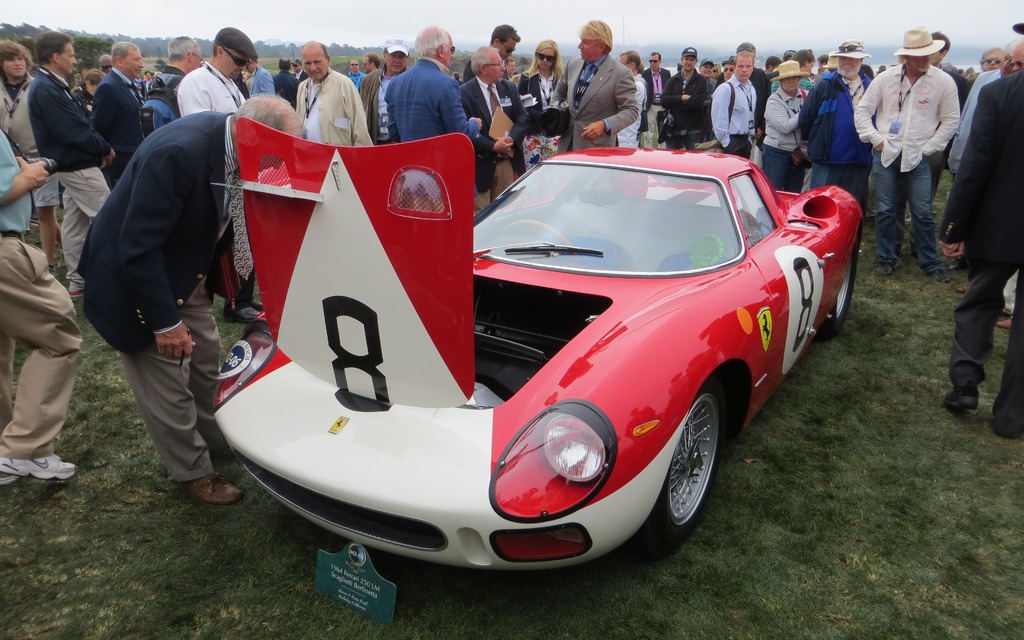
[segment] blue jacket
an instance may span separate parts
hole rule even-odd
[[[45,69],[41,70],[30,86],[28,100],[30,119],[39,154],[56,161],[59,171],[73,171],[99,166],[104,156],[109,154],[112,145],[93,129],[88,113],[83,105],[71,95],[70,91]]]
[[[91,225],[78,269],[86,278],[84,312],[99,334],[113,347],[125,353],[138,353],[155,341],[153,331],[173,326],[180,321],[179,310],[211,268],[226,215],[224,211],[225,145],[225,131],[228,115],[217,112],[201,112],[177,120],[147,136]]]
[[[442,72],[436,63],[430,59],[420,58],[413,67],[394,78],[389,85],[385,99],[388,106],[389,122],[388,126],[391,139],[407,142],[453,133],[464,133],[472,140],[480,133],[477,123],[468,121],[463,109],[459,85],[454,79]]]
[[[824,74],[808,95],[799,116],[799,126],[803,137],[808,143],[807,157],[813,162],[828,164],[849,164],[872,165],[871,144],[861,142],[857,134],[853,119],[853,102],[837,71]],[[864,92],[872,81],[862,69],[860,75]]]

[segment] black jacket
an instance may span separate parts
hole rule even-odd
[[[42,67],[37,77],[31,84],[28,99],[30,120],[40,155],[55,160],[59,171],[73,171],[99,166],[102,160],[111,150],[111,145],[92,127],[89,115],[85,108],[54,75]]]
[[[940,239],[950,243],[964,241],[966,258],[1018,265],[1024,263],[1024,249],[1020,246],[1024,234],[1024,217],[1020,213],[1020,181],[1024,165],[1024,117],[1024,72],[991,82],[980,91],[967,145],[947,201],[945,216],[940,229]]]
[[[499,158],[492,150],[494,142],[488,135],[492,120],[491,114],[479,83],[474,77],[474,82],[463,84],[460,88],[462,103],[467,118],[478,117],[482,120],[481,134],[472,140],[476,158],[476,188],[480,192],[490,189],[494,179],[495,163]],[[507,100],[509,105],[501,108],[513,123],[513,128],[508,134],[514,139],[512,165],[517,175],[522,175],[525,171],[525,163],[522,143],[525,137],[529,120],[516,88],[509,80],[502,80],[496,83],[496,91],[501,100]]]
[[[675,122],[673,132],[691,131],[695,132],[704,130],[705,100],[707,96],[708,84],[705,77],[695,69],[689,81],[685,82],[681,74],[673,75],[663,87],[662,106],[671,111]],[[683,100],[682,95],[689,95],[688,99]]]

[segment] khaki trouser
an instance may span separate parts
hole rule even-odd
[[[182,320],[189,329],[195,346],[191,355],[181,360],[160,355],[154,343],[140,353],[120,354],[139,409],[156,449],[173,479],[182,482],[200,478],[214,472],[208,449],[222,449],[228,446],[213,416],[213,400],[216,387],[221,343],[215,320],[212,314],[212,304],[204,280],[179,311]]]
[[[96,167],[77,171],[61,172],[57,175],[65,188],[64,199],[64,214],[61,230],[62,243],[70,290],[80,290],[84,288],[84,278],[77,270],[85,240],[92,221],[109,195],[109,189],[101,170]]]
[[[23,459],[43,458],[53,453],[53,441],[64,425],[74,384],[81,339],[72,302],[67,291],[51,276],[45,255],[38,249],[13,238],[2,237],[0,241],[0,457]],[[31,349],[19,376],[17,398],[13,397],[12,371],[15,341]]]

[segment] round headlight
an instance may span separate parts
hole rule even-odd
[[[576,416],[558,413],[549,414],[544,433],[544,451],[549,464],[561,477],[574,482],[588,482],[600,475],[605,463],[605,445],[595,431],[585,422]]]

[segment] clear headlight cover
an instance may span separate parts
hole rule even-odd
[[[582,400],[568,400],[551,406],[524,426],[506,447],[492,475],[491,488],[491,502],[497,513],[513,521],[532,522],[551,520],[565,515],[587,504],[598,492],[611,473],[617,449],[617,440],[610,421],[597,406]]]

